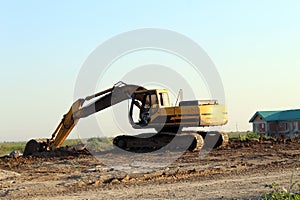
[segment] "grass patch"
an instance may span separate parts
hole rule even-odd
[[[231,132],[227,133],[229,137],[229,139],[235,140],[239,140],[244,141],[248,138],[248,139],[252,139],[254,138],[259,139],[260,135],[256,133],[250,131],[247,131],[243,132]]]
[[[300,187],[299,180],[295,181],[294,180],[294,170],[290,179],[290,183],[288,188],[281,186],[277,183],[272,183],[271,185],[267,185],[265,186],[272,189],[272,191],[268,193],[263,194],[265,195],[264,196],[263,200],[300,200]]]
[[[227,133],[229,137],[229,139],[239,139],[244,136],[247,135],[248,132],[244,131],[246,132],[229,132]]]
[[[5,143],[0,143],[0,156],[2,156],[6,155],[15,150],[16,151],[24,152],[23,151],[25,147],[26,143],[27,142],[3,142]]]
[[[84,140],[74,139],[68,139],[64,142],[62,146],[74,146],[78,144],[82,143],[86,145],[88,149],[95,151],[103,151],[113,149],[112,138],[101,138],[96,137],[98,138],[82,139]],[[25,146],[27,142],[2,142],[4,143],[0,143],[0,157],[3,156],[7,155],[11,152],[14,151],[18,151],[23,152],[25,148]]]
[[[67,139],[67,141],[66,139],[62,145],[63,146],[74,146],[83,142],[79,139]]]

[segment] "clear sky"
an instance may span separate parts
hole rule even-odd
[[[280,1],[270,0],[194,1],[128,1],[2,1],[0,8],[0,64],[1,68],[0,81],[1,103],[1,114],[0,141],[26,140],[38,137],[49,137],[63,115],[69,108],[73,100],[74,85],[81,66],[90,53],[99,45],[106,40],[117,34],[139,28],[159,28],[172,30],[185,35],[198,43],[207,53],[216,65],[222,79],[225,90],[230,122],[223,129],[228,130],[251,130],[251,125],[247,122],[257,110],[268,110],[300,108],[299,78],[300,72],[300,1],[294,0]],[[71,137],[76,137],[76,133],[72,133]]]

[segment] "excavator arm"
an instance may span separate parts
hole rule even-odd
[[[122,82],[119,82],[110,88],[90,96],[88,96],[83,99],[79,99],[73,103],[71,107],[67,113],[63,117],[63,118],[53,133],[51,139],[33,139],[29,141],[26,145],[24,152],[25,156],[31,155],[37,152],[52,150],[60,147],[66,139],[72,130],[81,118],[87,117],[95,113],[126,100],[131,99],[134,92],[141,90],[145,90],[145,88],[140,86],[134,85],[128,85]],[[85,106],[84,103],[88,102],[93,99],[94,101]]]

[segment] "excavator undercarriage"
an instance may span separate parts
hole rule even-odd
[[[134,136],[130,135],[122,135],[118,136],[113,139],[113,144],[118,147],[125,150],[133,152],[151,152],[156,151],[161,149],[164,150],[187,150],[192,152],[199,151],[204,147],[210,148],[218,148],[226,146],[228,143],[228,136],[226,133],[213,131],[214,132],[203,132],[189,131],[185,131],[178,134],[163,132],[155,134],[151,133],[147,134],[143,134]]]

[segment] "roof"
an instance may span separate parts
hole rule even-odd
[[[300,120],[300,109],[296,109],[294,110],[273,111],[257,111],[249,121],[249,122],[253,122],[255,118],[259,115],[261,117],[266,121],[287,121]]]

